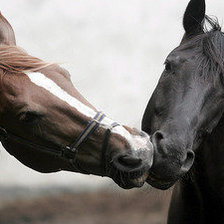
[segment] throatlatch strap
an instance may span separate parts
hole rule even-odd
[[[82,144],[86,141],[89,136],[90,135],[94,132],[99,125],[102,120],[103,120],[105,116],[102,112],[98,112],[95,117],[94,117],[92,121],[90,121],[86,128],[84,130],[77,139],[71,146],[70,144],[70,150],[74,152],[77,151],[77,150],[81,145]]]
[[[106,171],[107,168],[106,165],[107,157],[106,159],[106,154],[109,142],[110,135],[113,128],[117,126],[119,126],[121,125],[115,122],[111,125],[111,127],[107,129],[105,135],[102,146],[102,152],[101,157],[102,165],[102,169],[106,174],[107,169]]]

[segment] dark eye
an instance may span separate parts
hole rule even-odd
[[[30,123],[28,124],[33,123],[37,121],[42,117],[39,113],[31,111],[26,111],[28,112],[24,112],[20,114],[20,120],[23,122],[28,123]]]
[[[171,72],[172,70],[172,66],[170,62],[166,61],[165,64],[165,71],[167,72]]]

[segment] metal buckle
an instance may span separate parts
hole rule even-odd
[[[76,155],[76,151],[74,147],[73,149],[68,146],[66,146],[62,148],[62,157],[69,158],[70,159],[74,159],[75,155]]]

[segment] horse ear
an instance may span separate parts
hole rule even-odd
[[[9,23],[1,13],[0,11],[0,44],[12,45],[16,45],[16,42],[14,32],[10,24]]]
[[[183,24],[186,34],[186,36],[190,36],[201,32],[203,31],[203,27],[202,23],[205,17],[205,11],[206,9],[205,0],[191,0],[188,5],[185,12],[183,20]]]

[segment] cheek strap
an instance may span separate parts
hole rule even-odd
[[[99,126],[101,121],[105,118],[105,114],[104,114],[101,112],[97,112],[97,113],[93,119],[89,123],[79,136],[75,141],[76,142],[72,143],[69,147],[66,147],[72,151],[72,152],[76,152],[78,149],[88,138],[98,127]]]
[[[59,146],[55,145],[55,147],[49,147],[33,143],[23,138],[12,133],[1,127],[0,128],[0,142],[6,143],[10,141],[14,141],[31,148],[42,153],[45,153],[50,154],[57,157],[68,160],[72,163],[73,167],[82,172],[83,173],[88,173],[81,168],[78,163],[76,164],[75,165],[76,160],[76,156],[79,148],[88,138],[99,126],[101,121],[105,118],[105,115],[101,112],[97,112],[97,113],[93,119],[88,124],[76,140],[76,141],[69,146]],[[109,139],[110,135],[113,128],[120,125],[118,123],[114,122],[106,131],[102,146],[102,153],[101,158],[102,168],[103,172],[106,172],[106,162],[107,160],[106,155],[107,147],[108,149]]]
[[[106,174],[107,172],[107,168],[106,164],[107,158],[106,154],[108,147],[109,143],[109,139],[111,134],[112,129],[119,125],[119,124],[115,122],[110,126],[111,127],[107,129],[105,135],[102,146],[102,152],[101,159],[102,169]]]

